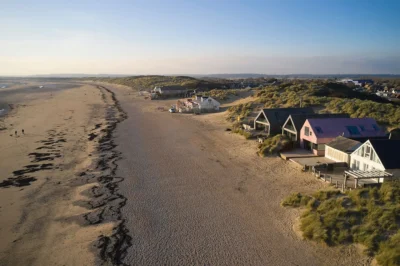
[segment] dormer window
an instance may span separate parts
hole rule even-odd
[[[322,129],[320,128],[322,127],[315,127],[315,129],[317,132],[318,133],[323,133]]]
[[[351,136],[352,135],[360,135],[360,133],[357,127],[355,126],[346,126],[347,129]]]

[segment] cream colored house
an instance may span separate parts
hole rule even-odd
[[[346,165],[350,165],[350,154],[355,151],[358,147],[360,147],[362,143],[358,141],[347,138],[340,136],[339,136],[325,145],[325,157],[332,160],[336,162],[344,162],[348,164]]]

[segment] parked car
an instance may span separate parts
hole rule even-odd
[[[176,112],[175,108],[170,108],[169,111],[171,113],[175,113]]]

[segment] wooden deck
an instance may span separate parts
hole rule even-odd
[[[295,158],[314,158],[319,156],[316,155],[314,154],[310,151],[303,149],[302,149],[298,148],[300,149],[296,149],[289,151],[280,153],[281,158],[282,158],[285,160],[289,160]],[[323,157],[319,157],[320,158],[325,158]]]

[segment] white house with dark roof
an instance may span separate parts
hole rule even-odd
[[[387,139],[385,140],[369,140],[355,150],[351,155],[351,161],[350,165],[352,170],[371,171],[377,170],[380,171],[385,171],[391,174],[395,177],[400,177],[400,159],[399,155],[400,147],[400,140],[393,140]],[[380,178],[379,182],[383,182],[383,178]]]

